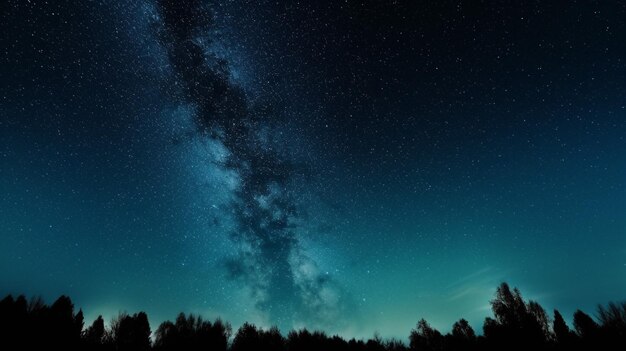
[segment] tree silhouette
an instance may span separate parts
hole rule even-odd
[[[259,345],[260,341],[260,337],[259,332],[254,324],[244,323],[239,329],[236,334],[233,341],[231,349],[233,351],[242,351],[253,350]]]
[[[469,324],[467,320],[462,319],[454,323],[452,330],[452,336],[457,339],[467,341],[474,341],[476,337],[475,333],[473,329]]]
[[[554,316],[553,327],[552,329],[554,333],[554,340],[559,349],[571,349],[573,344],[574,339],[574,335],[567,325],[564,319],[558,310],[554,309]]]
[[[468,321],[464,319],[460,319],[460,320],[454,323],[452,329],[451,334],[447,336],[446,341],[447,339],[446,345],[448,349],[459,350],[472,350],[476,348],[476,336],[474,331],[472,327],[470,326]]]
[[[512,289],[504,282],[496,290],[492,305],[493,316],[486,318],[483,326],[484,336],[477,336],[467,320],[461,319],[454,323],[450,333],[443,335],[422,318],[409,335],[409,345],[397,340],[384,340],[377,335],[368,340],[344,339],[336,335],[331,337],[323,332],[304,329],[290,331],[285,338],[276,327],[264,329],[246,322],[240,327],[229,345],[231,333],[230,325],[218,319],[213,322],[205,320],[200,316],[179,314],[174,322],[164,321],[155,331],[153,344],[147,315],[143,311],[132,315],[121,313],[112,320],[108,329],[102,316],[98,316],[89,327],[83,331],[83,310],[74,313],[74,305],[69,297],[61,296],[49,307],[41,298],[32,298],[29,303],[24,296],[13,297],[9,295],[0,301],[0,349],[37,350],[52,349],[69,350],[124,351],[162,351],[177,350],[236,351],[259,350],[282,351],[427,351],[500,350],[626,350],[626,303],[610,303],[605,306],[599,306],[597,311],[598,321],[578,309],[573,316],[574,332],[570,330],[560,312],[554,309],[554,321],[550,321],[544,309],[536,302],[524,300],[518,289]]]
[[[437,351],[443,349],[443,337],[441,333],[435,329],[431,327],[425,319],[421,319],[417,324],[416,328],[412,330],[409,337],[410,345],[411,350]]]
[[[550,335],[549,320],[545,311],[538,303],[533,301],[525,302],[520,292],[516,287],[512,291],[507,283],[503,283],[496,289],[496,297],[491,302],[494,319],[487,318],[483,327],[484,333],[491,346],[496,348],[505,347],[511,347],[515,345],[528,348],[533,348],[542,347],[548,342]]]
[[[620,304],[611,302],[606,307],[602,306],[598,306],[598,318],[601,325],[601,331],[604,343],[608,345],[616,344],[617,345],[621,345],[626,344],[626,301]]]
[[[597,337],[599,333],[599,327],[597,323],[588,315],[580,310],[577,310],[574,314],[574,325],[576,332],[578,336],[584,339],[593,339]]]
[[[105,341],[105,328],[104,321],[101,315],[95,319],[91,326],[84,331],[83,336],[83,341],[86,347],[93,350],[98,349],[102,349]]]
[[[377,334],[375,334],[373,338],[368,340],[365,344],[365,347],[367,351],[384,351],[386,350],[386,346],[384,342],[381,337]]]
[[[546,312],[540,304],[534,301],[529,301],[527,304],[528,313],[525,318],[523,327],[527,329],[527,333],[538,343],[545,343],[550,339],[551,335],[549,318]]]
[[[308,330],[304,329],[302,330],[289,332],[286,343],[289,350],[300,350],[305,351],[314,350],[322,346],[320,340],[324,338],[321,334],[315,338]]]
[[[202,317],[191,314],[187,316],[181,312],[174,323],[167,321],[161,324],[155,333],[155,339],[154,348],[157,350],[175,350],[179,349],[192,350],[208,350],[223,351],[227,349],[227,344],[230,333],[230,327],[217,320],[213,323],[203,320]]]
[[[273,327],[268,330],[260,332],[261,341],[260,344],[261,348],[265,350],[282,351],[286,350],[285,339],[280,333],[279,329],[277,327]]]
[[[61,296],[55,301],[49,309],[42,307],[42,320],[46,325],[42,326],[45,330],[44,334],[48,335],[47,340],[51,346],[65,348],[70,347],[75,348],[80,340],[81,333],[83,326],[83,315],[81,310],[75,316],[73,310],[74,306],[70,298],[66,296]],[[37,303],[43,305],[39,300]]]
[[[121,313],[111,324],[110,341],[118,351],[129,351],[133,350],[138,351],[142,351],[149,350],[151,346],[150,336],[151,332],[147,316],[144,312],[140,312],[131,316],[125,313]]]
[[[598,324],[587,314],[581,311],[582,310],[577,310],[574,314],[574,318],[573,322],[576,333],[580,339],[580,344],[581,348],[591,348],[601,343],[600,336],[600,328]]]
[[[401,340],[395,339],[390,339],[385,342],[385,350],[390,351],[407,351],[408,347]]]
[[[25,345],[27,335],[31,333],[27,324],[28,312],[26,299],[23,295],[14,300],[12,296],[9,295],[0,302],[0,339],[3,343],[8,344]]]

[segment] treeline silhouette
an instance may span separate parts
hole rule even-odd
[[[419,351],[536,349],[545,350],[626,350],[626,302],[599,306],[595,319],[578,309],[573,316],[573,330],[568,326],[560,313],[555,309],[552,319],[536,301],[525,301],[518,289],[511,289],[505,282],[496,289],[495,297],[491,302],[493,316],[485,319],[482,335],[477,335],[466,320],[462,319],[453,324],[451,332],[443,335],[422,318],[410,334],[408,343],[393,339],[385,341],[378,336],[368,340],[345,339],[339,336],[331,336],[319,331],[311,332],[305,329],[290,332],[284,337],[277,328],[263,329],[247,323],[241,326],[234,335],[229,324],[218,319],[212,322],[195,315],[180,314],[174,322],[165,321],[152,333],[146,313],[142,312],[131,315],[122,312],[106,326],[100,315],[91,325],[85,328],[82,309],[75,313],[72,301],[66,296],[62,296],[48,307],[41,299],[27,300],[23,295],[16,298],[9,296],[0,301],[0,349],[41,350],[100,350],[104,351],[149,350],[167,351],[172,350],[238,351],[257,350],[292,351],[397,351],[412,350]]]

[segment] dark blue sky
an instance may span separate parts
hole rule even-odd
[[[0,282],[0,293],[40,294],[49,301],[61,294],[71,295],[89,318],[114,316],[119,310],[146,310],[154,325],[183,311],[227,319],[236,326],[247,320],[267,326],[320,328],[348,336],[405,336],[422,316],[443,331],[463,316],[479,330],[497,283],[507,281],[549,309],[557,308],[569,317],[577,307],[592,312],[597,304],[623,299],[626,286],[626,8],[620,1],[471,3],[451,1],[292,2],[171,0],[113,1],[8,1],[0,3]]]

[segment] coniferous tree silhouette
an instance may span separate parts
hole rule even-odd
[[[101,315],[95,319],[91,326],[86,329],[83,333],[83,343],[86,348],[93,350],[100,350],[104,348],[105,338],[105,326],[104,321]]]
[[[596,338],[599,334],[599,325],[587,314],[580,310],[577,310],[574,314],[574,319],[573,321],[576,332],[578,336],[584,339],[592,339]]]
[[[573,346],[575,336],[569,328],[566,323],[564,319],[558,310],[554,310],[553,330],[554,336],[554,340],[558,350],[562,350],[571,349]]]
[[[257,348],[260,342],[260,336],[257,327],[253,324],[248,323],[244,323],[238,330],[234,338],[231,349],[233,351],[244,351],[253,350]]]

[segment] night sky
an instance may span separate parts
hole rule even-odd
[[[550,311],[555,307],[569,317],[578,308],[593,313],[597,304],[626,297],[626,4],[621,1],[362,1],[46,0],[7,0],[0,2],[0,294],[40,295],[49,302],[66,293],[85,311],[88,322],[101,313],[107,320],[121,311],[147,311],[154,328],[182,311],[199,313],[208,318],[222,317],[237,327],[245,320],[264,326],[278,325],[283,331],[300,327],[317,328],[349,337],[404,337],[421,317],[444,331],[464,316],[479,332],[497,284],[506,280]]]

